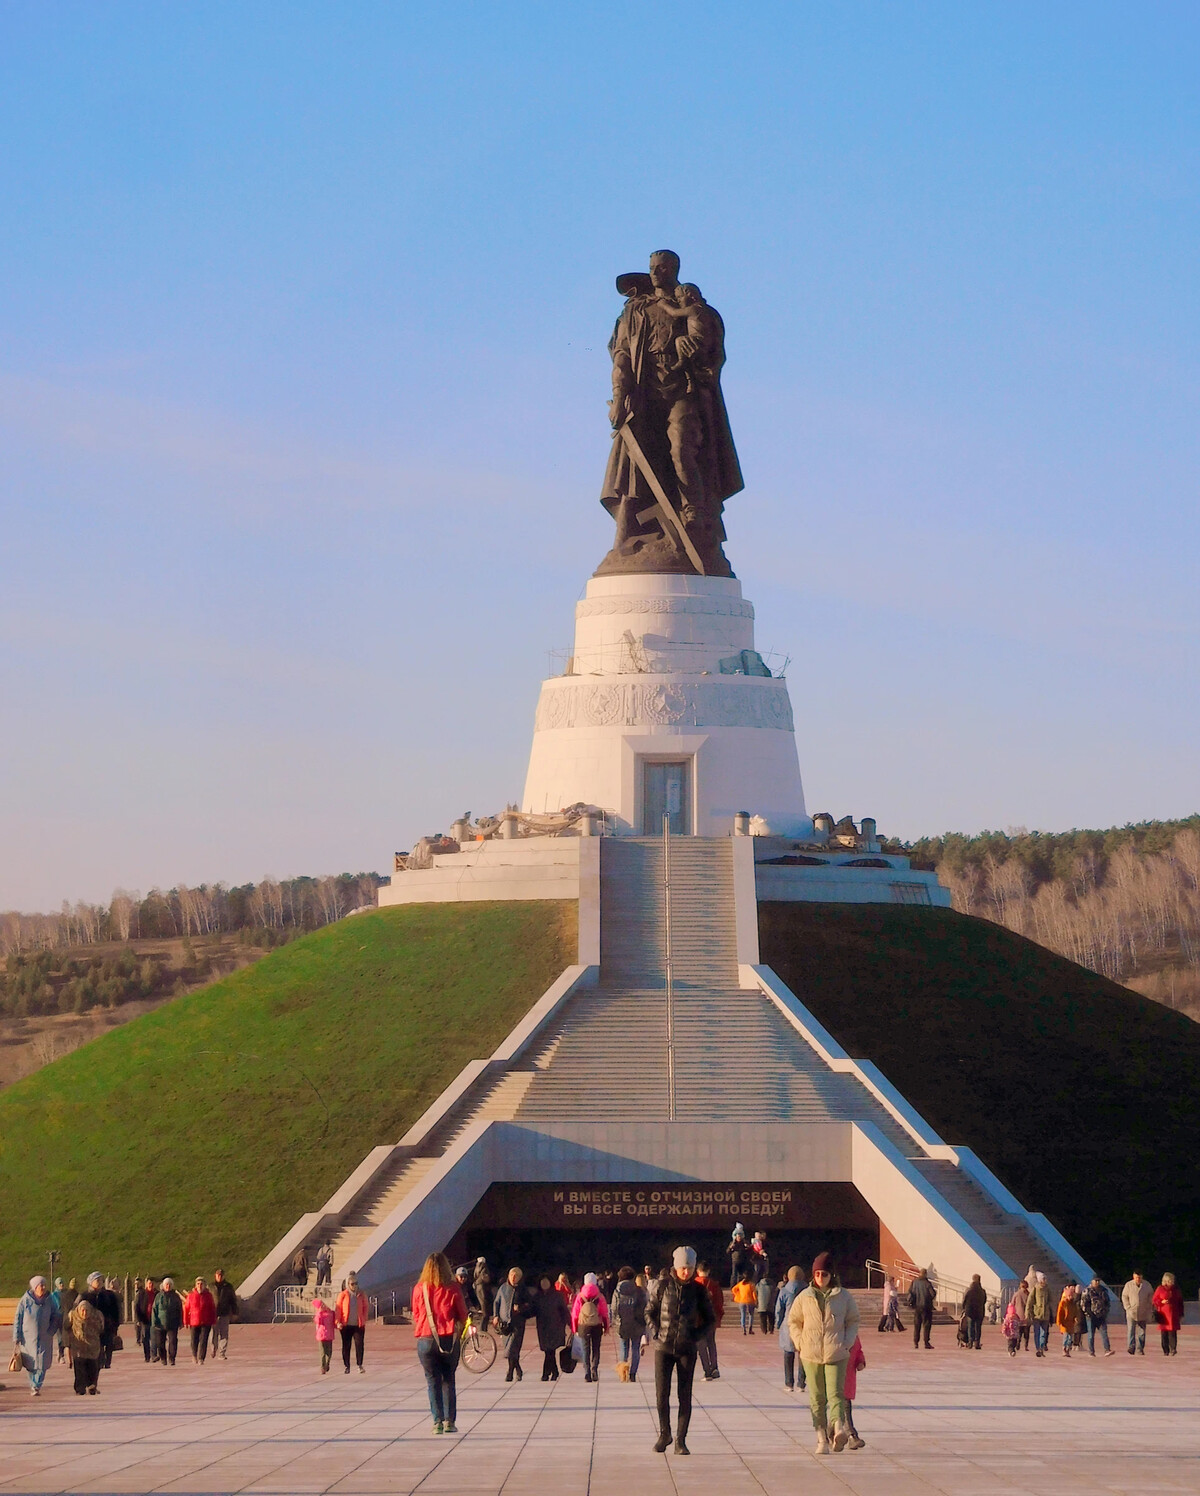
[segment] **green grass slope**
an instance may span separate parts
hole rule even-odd
[[[305,1211],[319,1206],[374,1144],[396,1141],[469,1059],[486,1056],[576,954],[575,904],[525,902],[398,907],[356,916],[289,944],[257,964],[134,1020],[0,1093],[0,1293],[16,1293],[56,1247],[66,1271],[210,1273],[219,1264],[236,1283]]]
[[[885,906],[774,903],[760,906],[761,956],[855,1058],[871,1059],[948,1142],[971,1146],[1028,1208],[1043,1212],[1111,1282],[1138,1265],[1149,1275],[1172,1269],[1188,1294],[1195,1294],[1200,1242],[1200,1024],[1108,981],[992,923],[943,910]]]

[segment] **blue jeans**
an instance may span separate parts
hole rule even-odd
[[[460,1346],[457,1336],[441,1336],[437,1342],[431,1337],[418,1337],[417,1342],[417,1353],[426,1377],[431,1416],[435,1422],[454,1422],[456,1418],[456,1399],[455,1376]]]
[[[792,1389],[796,1384],[798,1371],[798,1384],[801,1391],[806,1390],[806,1376],[803,1363],[799,1361],[796,1351],[783,1350],[782,1355],[783,1359],[784,1381],[785,1388]]]
[[[1047,1321],[1032,1321],[1032,1327],[1035,1351],[1043,1352],[1047,1349],[1049,1325]]]
[[[1090,1353],[1094,1354],[1095,1348],[1095,1337],[1098,1332],[1100,1336],[1103,1348],[1107,1352],[1111,1349],[1110,1345],[1106,1321],[1089,1315],[1086,1317],[1088,1349]]]
[[[1144,1352],[1146,1333],[1146,1323],[1129,1320],[1127,1326],[1127,1348],[1130,1354],[1134,1354],[1135,1346],[1135,1331],[1136,1333],[1136,1348],[1139,1354]]]
[[[630,1339],[618,1338],[618,1360],[629,1362],[630,1377],[636,1377],[641,1355],[640,1334]]]
[[[743,1333],[753,1333],[753,1315],[754,1311],[753,1306],[746,1304],[739,1305],[741,1326]]]

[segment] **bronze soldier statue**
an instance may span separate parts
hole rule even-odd
[[[744,486],[719,383],[724,358],[724,323],[694,285],[679,284],[680,257],[667,249],[651,255],[649,274],[629,273],[617,277],[617,288],[627,299],[608,346],[613,364],[613,397],[609,412],[615,433],[600,500],[616,520],[616,542],[595,573],[668,572],[732,576],[724,551],[723,503]]]

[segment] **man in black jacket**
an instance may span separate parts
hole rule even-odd
[[[699,1341],[715,1318],[711,1299],[705,1287],[695,1281],[696,1252],[688,1246],[675,1249],[672,1274],[655,1286],[646,1316],[655,1338],[655,1384],[660,1431],[654,1452],[664,1453],[671,1441],[670,1414],[670,1383],[673,1369],[676,1377],[679,1408],[674,1449],[677,1454],[687,1455],[686,1435],[690,1421],[693,1380]]]
[[[214,1275],[213,1294],[215,1302],[216,1322],[214,1327],[212,1360],[214,1365],[219,1355],[222,1360],[227,1359],[230,1319],[238,1315],[238,1303],[235,1291],[231,1283],[226,1279],[222,1269],[217,1269]]]
[[[908,1296],[909,1305],[913,1311],[913,1324],[914,1348],[920,1348],[922,1332],[924,1336],[924,1348],[931,1348],[930,1336],[936,1293],[933,1284],[929,1281],[927,1269],[921,1268],[917,1276],[912,1282]]]

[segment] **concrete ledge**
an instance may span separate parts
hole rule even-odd
[[[751,976],[749,982],[742,977],[744,968],[757,966],[760,960],[758,918],[758,900],[755,876],[754,839],[746,836],[734,836],[731,840],[736,946],[740,985],[752,987],[757,985]]]
[[[760,987],[823,1060],[836,1072],[853,1074],[928,1156],[937,1156],[930,1150],[947,1147],[935,1131],[871,1062],[853,1060],[770,967],[758,965],[752,968]]]
[[[402,1137],[401,1146],[415,1149],[489,1067],[489,1060],[471,1060],[459,1073]]]
[[[491,1063],[499,1067],[511,1064],[554,1017],[569,998],[582,985],[595,986],[598,976],[598,967],[578,965],[568,966],[556,981],[510,1033],[491,1056]]]
[[[893,886],[913,890],[923,904],[936,907],[951,907],[951,894],[938,881],[936,874],[897,868],[880,869],[840,867],[834,863],[813,867],[772,866],[760,863],[756,867],[757,898],[764,902],[907,903],[908,898],[893,892]]]
[[[855,1123],[853,1183],[916,1263],[932,1263],[944,1277],[967,1283],[974,1272],[979,1272],[985,1287],[997,1295],[1014,1277],[1014,1271],[896,1148],[873,1123]]]

